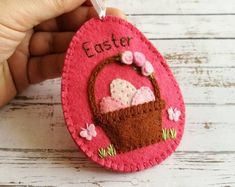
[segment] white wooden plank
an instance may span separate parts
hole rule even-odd
[[[172,39],[183,38],[234,38],[235,34],[235,15],[211,16],[205,16],[207,15],[199,16],[190,15],[188,16],[146,16],[142,15],[140,16],[129,16],[128,18],[130,22],[131,22],[145,34],[148,38],[165,39],[174,38]]]
[[[64,124],[63,116],[60,105],[14,105],[9,105],[0,111],[0,148],[14,148],[37,149],[77,149],[71,138]],[[190,106],[187,106],[187,117],[184,138],[178,150],[183,151],[235,151],[235,138],[234,134],[235,130],[235,120],[234,116],[235,106],[203,106],[194,105]]]
[[[178,68],[173,70],[174,73],[181,87],[186,103],[203,103],[224,104],[234,104],[235,100],[235,91],[234,87],[235,80],[233,80],[233,76],[235,72],[235,68],[201,68],[199,67],[195,69],[193,68],[187,69],[189,68]]]
[[[38,149],[36,148],[55,149],[67,149],[76,148],[65,126],[62,111],[60,105],[31,105],[27,106],[21,105],[9,105],[0,111],[0,130],[1,134],[0,139],[0,148],[31,148]]]
[[[223,152],[219,153],[215,152],[208,152],[204,153],[198,152],[177,152],[170,158],[161,165],[142,172],[129,174],[118,174],[107,171],[92,163],[79,153],[72,151],[63,152],[42,150],[33,151],[29,150],[19,150],[15,151],[7,150],[0,150],[0,161],[1,165],[0,170],[0,184],[15,184],[40,186],[76,186],[87,187],[100,186],[104,187],[113,186],[139,186],[143,187],[152,186],[159,186],[168,187],[172,186],[176,187],[187,186],[193,187],[200,186],[211,186],[215,187],[228,186],[234,186],[235,184],[234,178],[235,156],[235,152]]]
[[[234,76],[235,72],[235,68],[230,67],[226,68],[216,67],[211,68],[209,67],[173,67],[172,69],[174,74],[180,85],[186,103],[200,103],[223,104],[235,104],[235,78]],[[47,81],[39,85],[35,85],[31,87],[19,96],[12,102],[17,103],[60,103],[60,78],[55,80]]]
[[[155,1],[151,0],[139,0],[135,1],[131,0],[108,0],[107,2],[109,6],[111,6],[122,9],[122,10],[128,14],[208,14],[231,13],[235,13],[235,5],[233,0],[225,0],[227,1],[219,0],[159,0]]]
[[[164,56],[171,67],[210,67],[235,67],[235,41],[231,40],[159,40],[157,41],[152,41],[153,43]]]

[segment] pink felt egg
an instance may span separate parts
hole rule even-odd
[[[121,58],[122,63],[129,65],[133,63],[133,53],[130,51],[126,51],[122,53]]]
[[[110,112],[121,109],[121,108],[125,108],[127,106],[125,105],[120,101],[114,98],[110,97],[105,97],[103,98],[102,99],[100,103],[100,109],[101,113],[105,113]]]
[[[134,64],[139,67],[141,67],[145,64],[146,60],[146,58],[144,54],[140,52],[134,52]]]
[[[152,101],[156,100],[155,99],[155,97],[153,91],[148,87],[140,87],[142,88],[138,89],[132,99],[132,103],[130,104],[135,105],[137,105],[145,103]]]

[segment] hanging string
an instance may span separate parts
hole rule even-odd
[[[106,7],[105,0],[91,0],[91,2],[97,13],[100,19],[103,19],[106,15]]]

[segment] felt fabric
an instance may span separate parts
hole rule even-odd
[[[169,120],[173,121],[178,122],[179,119],[181,114],[181,110],[180,112],[177,108],[172,109],[174,108],[170,107],[167,111],[168,112]]]
[[[136,92],[136,88],[129,82],[125,80],[121,79],[117,78],[119,79],[115,79],[111,82],[110,87],[111,96],[116,99],[122,102],[124,105],[129,106],[130,106],[132,99],[133,96]]]
[[[148,76],[152,74],[154,71],[154,69],[152,65],[149,61],[146,61],[144,65],[143,65],[141,69],[142,73],[144,76]]]
[[[88,125],[87,123],[86,128],[81,128],[82,130],[80,132],[80,136],[84,138],[86,138],[86,140],[90,141],[94,138],[92,137],[96,137],[97,133],[95,129],[95,125],[93,124]]]
[[[134,51],[134,64],[135,62],[136,66],[141,67],[145,64],[146,60],[146,58],[144,54],[140,52],[136,51],[135,53]]]
[[[130,51],[126,51],[122,53],[121,58],[122,63],[129,65],[133,63],[133,53]]]
[[[145,103],[152,101],[155,101],[155,97],[152,91],[149,87],[141,87],[141,88],[137,90],[132,99],[131,105],[137,105]]]
[[[131,154],[130,150],[135,150],[150,145],[160,142],[162,135],[162,123],[161,110],[165,107],[163,102],[157,103],[159,102],[150,102],[138,105],[137,105],[120,110],[109,113],[104,114],[97,120],[99,124],[104,130],[109,137],[111,142],[119,153],[123,153],[128,152]]]
[[[121,102],[121,101],[116,99],[112,97],[106,97],[102,98],[102,99],[100,103],[100,109],[101,113],[105,113],[110,112],[121,109],[121,108],[125,108],[128,107]]]
[[[178,85],[164,59],[151,43],[145,38],[141,32],[129,23],[119,18],[109,16],[101,20],[94,18],[89,21],[82,26],[75,35],[71,43],[67,53],[64,65],[62,77],[62,104],[65,120],[68,128],[75,142],[88,157],[95,162],[107,168],[121,172],[132,172],[142,170],[160,163],[173,153],[179,144],[183,134],[185,117],[185,109],[183,99]],[[165,102],[165,108],[161,115],[163,128],[169,129],[174,128],[177,132],[177,137],[173,140],[161,141],[142,148],[127,152],[111,157],[100,158],[98,155],[98,150],[112,144],[106,133],[100,126],[95,123],[89,102],[87,90],[88,90],[88,81],[91,73],[98,63],[107,58],[127,50],[134,51],[141,51],[152,64],[155,72],[155,77],[161,93],[161,97]],[[121,66],[116,64],[113,64],[103,69],[97,78],[94,91],[97,103],[104,97],[108,96],[110,93],[109,85],[112,80],[119,78],[124,79],[132,83],[135,87],[139,88],[143,86],[147,86],[153,90],[151,83],[147,78],[138,74],[129,66]],[[88,141],[79,135],[81,129],[87,123],[94,123],[96,127],[97,136],[90,141]],[[179,110],[181,114],[177,123],[168,119],[167,109],[173,106]]]

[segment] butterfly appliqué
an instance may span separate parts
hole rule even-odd
[[[176,108],[173,109],[171,106],[167,111],[168,111],[168,115],[170,120],[173,121],[177,122],[178,121],[181,114],[181,112]]]
[[[86,127],[87,128],[80,128],[82,129],[80,133],[80,136],[84,138],[89,141],[91,141],[93,137],[96,137],[97,136],[97,132],[96,131],[95,126],[94,124],[90,124],[90,126],[87,122]]]

